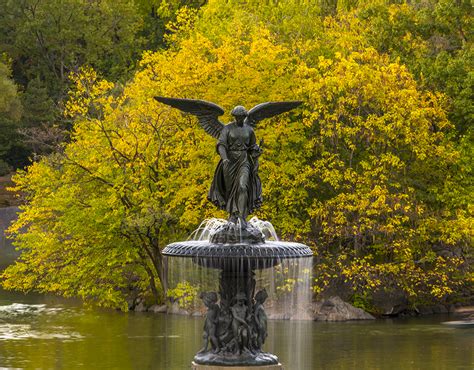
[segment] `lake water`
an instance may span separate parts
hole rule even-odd
[[[78,302],[37,295],[28,296],[0,291],[0,368],[17,369],[155,369],[170,370],[190,369],[190,362],[201,346],[202,318],[143,313],[123,313],[110,310],[86,309]],[[341,369],[474,369],[474,329],[453,329],[440,325],[441,321],[457,317],[434,316],[424,318],[337,323],[325,323],[301,321],[270,321],[266,350],[278,355],[286,370]]]
[[[25,295],[0,291],[0,369],[118,369],[139,369],[176,370],[189,369],[193,356],[201,347],[203,319],[171,315],[140,313],[123,313],[110,310],[86,309],[80,302],[39,295]],[[315,369],[340,370],[353,369],[386,370],[435,370],[474,369],[474,329],[454,329],[443,326],[439,322],[457,318],[440,315],[422,318],[360,322],[328,323],[301,321],[270,321],[266,350],[278,355],[286,370],[311,370]],[[18,255],[3,235],[3,230],[15,216],[17,208],[0,208],[0,270],[11,262]]]

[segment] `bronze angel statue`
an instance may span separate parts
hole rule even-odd
[[[219,106],[213,103],[201,100],[160,97],[154,97],[157,101],[191,114],[197,117],[200,124],[208,134],[217,139],[217,151],[221,158],[217,166],[208,196],[209,200],[221,209],[230,213],[229,222],[240,225],[242,229],[247,228],[246,217],[261,206],[262,200],[262,189],[260,179],[258,175],[258,158],[262,152],[261,147],[257,144],[254,129],[259,121],[291,110],[303,103],[299,101],[277,102],[268,102],[259,104],[248,111],[242,106],[236,106],[231,113],[235,120],[226,125],[219,121],[218,117],[224,114],[224,110]]]

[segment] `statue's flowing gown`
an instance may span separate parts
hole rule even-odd
[[[252,153],[258,150],[256,142],[255,134],[252,127],[246,124],[239,126],[234,122],[225,126],[220,135],[217,145],[219,151],[219,146],[223,146],[226,150],[229,161],[227,171],[225,171],[222,158],[218,163],[208,196],[209,200],[213,202],[219,208],[226,211],[232,215],[237,214],[242,215],[245,217],[259,207],[262,202],[262,193],[261,182],[257,172],[258,168],[258,164],[257,159],[252,157]]]

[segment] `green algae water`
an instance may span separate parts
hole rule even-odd
[[[202,318],[146,313],[123,313],[110,310],[86,309],[78,302],[37,295],[25,295],[0,291],[0,369],[149,369],[170,370],[189,369],[192,358],[200,348],[203,322]],[[350,369],[474,369],[474,329],[452,329],[439,324],[456,316],[434,316],[424,318],[336,323],[325,323],[302,321],[270,321],[266,350],[278,355],[286,370]]]

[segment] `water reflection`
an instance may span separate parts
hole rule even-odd
[[[0,292],[0,367],[7,368],[38,369],[157,369],[170,370],[189,369],[191,359],[200,346],[203,320],[199,318],[133,313],[125,314],[113,311],[84,309],[75,302],[65,301],[39,296],[29,296],[5,295]],[[269,321],[269,336],[265,349],[277,354],[287,370],[338,369],[472,369],[474,362],[474,331],[449,328],[438,324],[447,317],[437,316],[425,319],[338,323],[317,323],[301,321]]]

